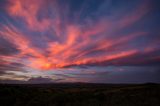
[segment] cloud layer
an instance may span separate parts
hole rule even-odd
[[[118,67],[123,67],[127,66],[134,67],[143,67],[145,66],[156,67],[156,72],[159,68],[160,58],[160,37],[159,29],[160,27],[157,21],[160,17],[157,11],[159,10],[156,1],[146,0],[139,1],[137,0],[130,2],[126,0],[122,1],[102,0],[103,1],[93,0],[87,0],[76,3],[74,0],[65,1],[65,0],[4,0],[0,5],[0,60],[0,79],[16,79],[16,77],[20,80],[27,80],[33,77],[39,77],[39,76],[51,78],[55,80],[58,79],[63,79],[65,81],[92,81],[99,80],[99,77],[90,78],[91,73],[100,73],[101,67],[106,67],[107,71],[109,66]],[[78,75],[74,73],[70,70],[74,70],[79,73]],[[19,78],[23,73],[26,76],[23,78]],[[90,73],[88,77],[88,70],[92,71]],[[10,75],[7,73],[14,73],[14,75]],[[61,70],[62,74],[59,74],[59,70]],[[103,68],[104,73],[107,73]],[[80,78],[78,78],[79,74]]]

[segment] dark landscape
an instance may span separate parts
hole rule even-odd
[[[21,84],[23,85],[17,84],[1,84],[0,87],[0,106],[159,106],[160,104],[160,84],[147,83],[145,84],[101,84],[75,83],[64,83],[60,84]]]

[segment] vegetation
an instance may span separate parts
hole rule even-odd
[[[158,84],[140,84],[132,85],[134,84],[127,85],[119,84],[115,85],[111,84],[87,84],[80,83],[76,84],[45,84],[23,85],[15,85],[1,84],[0,87],[0,106],[160,106],[160,85]]]

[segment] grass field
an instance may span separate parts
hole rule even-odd
[[[0,87],[0,106],[160,106],[160,85],[158,84],[105,84],[95,84],[75,83],[71,83],[69,84],[35,84],[21,85],[17,85],[1,84]]]

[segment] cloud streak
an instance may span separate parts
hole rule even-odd
[[[154,3],[149,0],[140,2],[136,1],[131,6],[133,10],[126,10],[129,8],[128,6],[124,7],[125,3],[123,3],[115,8],[114,6],[118,2],[110,1],[110,2],[106,0],[101,2],[95,0],[91,1],[88,0],[83,2],[83,1],[79,4],[74,4],[73,0],[67,2],[63,1],[53,0],[16,0],[14,1],[10,0],[6,0],[5,4],[2,8],[3,13],[0,14],[0,15],[4,17],[0,20],[0,55],[1,61],[0,67],[1,71],[1,75],[7,70],[24,70],[28,69],[50,71],[61,69],[63,70],[78,67],[82,69],[81,67],[86,66],[94,66],[98,67],[107,66],[142,66],[147,65],[151,66],[155,65],[155,66],[159,65],[160,59],[159,39],[159,35],[154,33],[158,31],[158,27],[155,27],[154,32],[146,29],[150,25],[149,22],[144,20],[151,20],[150,15],[155,8],[153,6]],[[13,65],[14,63],[23,65],[23,68],[20,66]],[[145,27],[144,23],[149,25]],[[12,69],[9,67],[16,66]],[[153,36],[153,39],[149,39]]]

